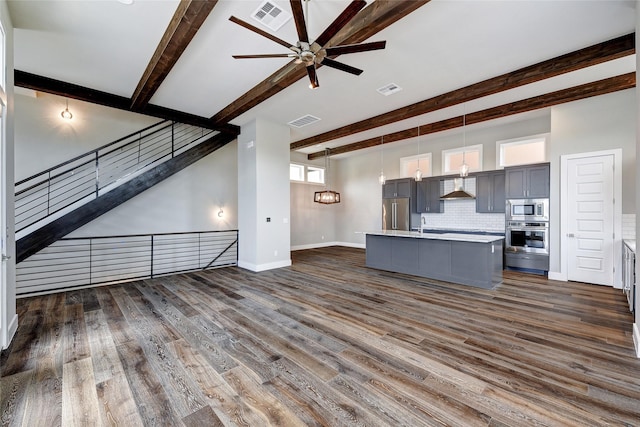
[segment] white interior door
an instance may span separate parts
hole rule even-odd
[[[567,242],[568,280],[613,286],[614,280],[614,155],[609,155],[571,159],[567,161]]]

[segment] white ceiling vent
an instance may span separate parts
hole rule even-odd
[[[321,119],[312,115],[306,114],[308,115],[303,116],[288,123],[289,125],[297,128],[301,128],[321,120]]]
[[[377,89],[377,93],[378,92],[383,95],[388,96],[392,94],[396,93],[402,90],[403,89],[394,83],[391,83]]]
[[[265,0],[251,15],[251,17],[275,32],[282,27],[285,23],[291,19],[292,15],[278,6],[271,0]]]

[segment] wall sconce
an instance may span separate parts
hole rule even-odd
[[[66,120],[70,120],[73,118],[73,114],[69,111],[68,106],[68,98],[66,101],[66,107],[61,113],[61,117]]]
[[[224,212],[222,208],[221,207],[217,214],[218,217],[221,218],[224,216]]]

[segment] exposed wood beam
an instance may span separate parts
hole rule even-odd
[[[539,63],[477,83],[401,108],[292,143],[289,147],[293,150],[304,148],[410,118],[507,90],[619,58],[630,55],[635,54],[635,34],[632,33]]]
[[[189,44],[218,1],[219,0],[181,0],[139,83],[131,99],[131,106],[133,110],[141,110],[146,106]]]
[[[509,116],[591,97],[610,93],[635,87],[636,80],[634,72],[593,82],[518,101],[487,109],[467,114],[464,118],[467,126],[473,124]],[[411,128],[360,141],[331,149],[331,156],[382,145],[382,141],[386,144],[419,136],[457,128],[463,126],[463,116],[459,116],[432,123],[426,124]],[[308,160],[325,157],[325,151],[308,154]]]
[[[227,124],[215,124],[208,118],[195,115],[159,106],[149,104],[142,110],[132,110],[129,98],[124,97],[66,82],[21,71],[15,69],[14,74],[15,85],[21,87],[78,100],[129,111],[198,126],[237,136],[241,132],[238,126]]]
[[[327,47],[345,44],[353,44],[362,42],[429,2],[429,0],[376,0],[364,9],[334,36],[325,46]],[[262,102],[301,79],[308,77],[306,68],[292,61],[278,70],[213,116],[213,120],[216,124],[227,123]]]

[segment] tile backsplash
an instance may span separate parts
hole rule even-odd
[[[622,239],[636,239],[636,214],[622,214]]]
[[[462,199],[458,200],[444,200],[444,213],[436,214],[431,213],[427,214],[421,214],[422,228],[443,229],[470,230],[477,230],[499,232],[505,232],[505,214],[499,214],[476,213],[476,208],[475,199]],[[475,178],[466,178],[464,185],[464,190],[475,196]],[[444,181],[444,194],[453,191],[454,187],[453,179]]]

